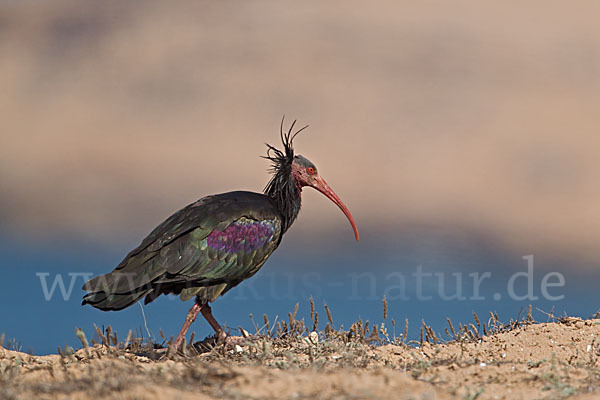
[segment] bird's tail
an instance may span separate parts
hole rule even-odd
[[[89,304],[94,307],[104,311],[117,311],[125,308],[133,304],[152,291],[153,289],[147,285],[141,287],[129,286],[127,290],[120,289],[119,280],[115,275],[119,271],[112,272],[92,279],[83,285],[83,290],[89,291],[83,298],[82,305]]]
[[[88,293],[83,297],[82,305],[88,304],[103,311],[117,311],[125,308],[135,303],[151,291],[152,290],[147,290],[143,291],[123,294],[108,294],[104,291]]]
[[[161,260],[156,257],[157,252],[143,251],[139,252],[133,251],[111,272],[94,278],[83,284],[83,290],[88,292],[83,298],[82,305],[89,304],[96,308],[105,311],[112,310],[117,311],[130,306],[155,289],[153,281],[164,271]]]

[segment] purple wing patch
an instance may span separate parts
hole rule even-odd
[[[267,220],[259,221],[242,217],[229,225],[225,230],[221,231],[214,230],[207,238],[207,245],[212,248],[219,251],[225,251],[229,253],[237,253],[242,251],[247,253],[260,248],[270,241],[274,239],[274,234],[278,228],[278,224],[276,220]]]

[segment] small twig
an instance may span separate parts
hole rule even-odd
[[[149,338],[153,341],[152,336],[149,329],[147,325],[147,322],[143,306],[142,306],[141,302],[138,302],[138,303],[140,307],[144,322],[144,325]]]

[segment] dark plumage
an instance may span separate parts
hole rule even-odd
[[[208,304],[257,272],[280,243],[282,236],[290,227],[300,211],[302,186],[311,186],[322,192],[339,206],[351,222],[358,241],[358,233],[348,210],[316,171],[316,166],[303,157],[294,154],[292,143],[294,138],[303,128],[292,135],[294,122],[285,134],[282,121],[281,136],[283,151],[268,144],[267,159],[271,160],[273,177],[267,185],[264,194],[242,191],[231,192],[204,197],[175,213],[157,227],[110,273],[91,279],[82,288],[88,292],[84,297],[82,304],[89,304],[101,310],[121,310],[142,299],[148,304],[162,294],[177,293],[183,301],[196,297],[196,301],[176,342],[176,347],[180,344],[190,324],[200,310],[216,331],[221,333],[220,327],[212,315]]]

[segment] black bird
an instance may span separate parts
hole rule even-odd
[[[178,294],[183,301],[196,297],[195,301],[175,342],[175,348],[178,349],[189,327],[200,311],[219,336],[225,336],[221,327],[212,315],[209,304],[244,280],[254,275],[278,246],[284,233],[289,229],[300,211],[302,188],[307,186],[315,188],[334,202],[350,220],[357,242],[359,236],[354,220],[348,209],[320,175],[312,162],[300,155],[295,155],[292,143],[295,137],[303,128],[292,134],[295,123],[284,134],[282,121],[280,132],[283,151],[269,145],[265,158],[272,162],[272,177],[262,194],[245,191],[236,191],[204,197],[175,213],[157,227],[110,273],[91,279],[82,288],[88,292],[83,298],[82,305],[89,304],[101,310],[121,310],[135,303],[145,296],[145,305],[163,294]]]

